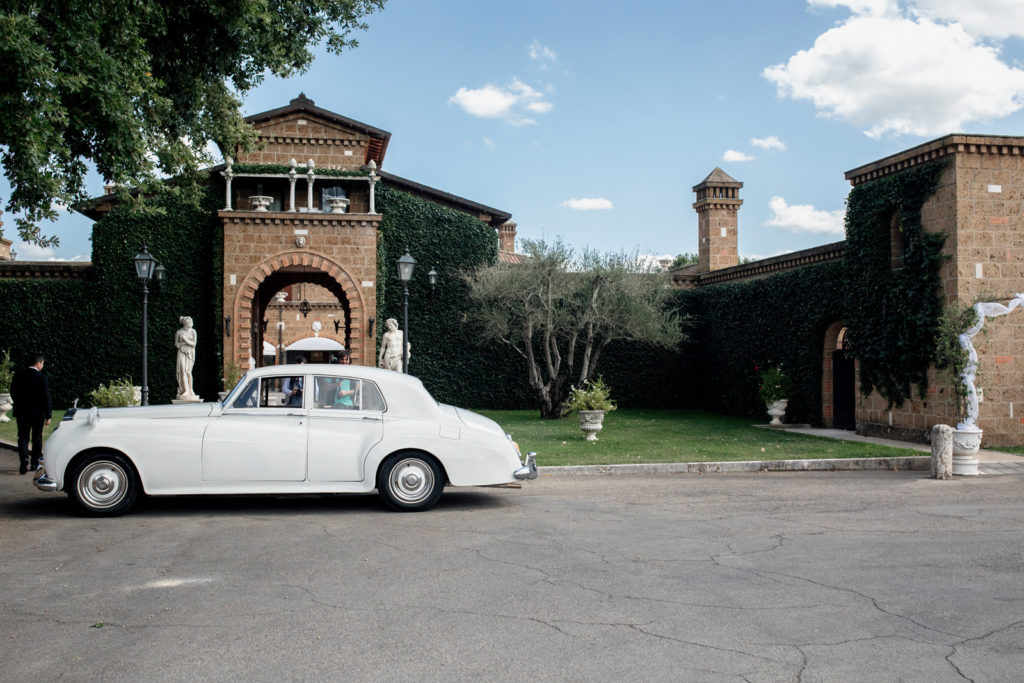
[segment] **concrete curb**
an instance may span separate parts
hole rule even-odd
[[[726,473],[780,471],[793,472],[808,471],[900,470],[930,470],[930,456],[907,456],[886,458],[810,459],[691,463],[628,464],[578,466],[538,467],[538,476],[567,476],[626,475]]]

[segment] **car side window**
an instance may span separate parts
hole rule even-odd
[[[257,404],[257,399],[259,383],[259,379],[254,379],[244,388],[232,405],[233,408],[255,408]]]
[[[304,402],[304,378],[300,376],[287,376],[283,377],[267,377],[262,379],[260,407],[273,408],[289,408],[302,407]]]
[[[361,406],[363,410],[376,411],[385,411],[386,407],[382,396],[377,386],[373,382],[365,381],[362,383],[361,400]]]
[[[315,407],[323,409],[358,410],[359,406],[360,381],[354,379],[329,376],[317,376],[314,378],[315,384]]]
[[[376,385],[367,381],[349,378],[326,376],[315,376],[315,394],[314,407],[322,409],[353,410],[361,410],[384,411],[383,399]]]

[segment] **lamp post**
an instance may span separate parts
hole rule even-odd
[[[402,354],[402,371],[407,374],[408,370],[408,347],[409,349],[408,336],[409,332],[408,325],[408,283],[411,279],[415,265],[415,261],[409,253],[407,247],[405,254],[397,260],[398,276],[403,286],[403,323]]]
[[[277,364],[282,366],[283,362],[283,330],[284,326],[283,319],[283,304],[288,295],[286,291],[280,291],[275,294],[275,300],[279,307],[278,337],[279,337],[278,343]]]
[[[141,251],[133,259],[137,276],[140,282],[142,297],[142,374],[141,403],[144,407],[149,405],[148,369],[148,306],[149,282],[155,277],[158,284],[162,283],[166,275],[166,269],[157,263],[144,244]]]

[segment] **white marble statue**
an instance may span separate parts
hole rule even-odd
[[[962,348],[968,352],[968,362],[962,373],[961,377],[967,388],[967,409],[965,419],[957,425],[956,429],[977,429],[977,421],[979,410],[979,402],[975,385],[978,356],[972,342],[973,338],[982,328],[987,317],[995,317],[1007,314],[1019,306],[1024,305],[1024,293],[1017,293],[1006,305],[996,302],[975,303],[973,307],[977,315],[975,324],[959,336],[959,342]]]
[[[178,389],[177,400],[200,400],[193,390],[192,370],[195,362],[195,350],[197,342],[197,334],[193,327],[193,322],[190,316],[183,316],[178,319],[182,326],[175,334],[175,345],[178,351],[177,355],[176,374]]]
[[[382,336],[382,343],[378,360],[378,366],[391,370],[401,372],[403,356],[402,347],[404,336],[403,331],[399,330],[397,320],[393,318],[388,318],[385,324],[387,330]],[[407,343],[405,349],[411,349],[411,345]]]

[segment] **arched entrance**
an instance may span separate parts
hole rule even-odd
[[[322,330],[326,338],[336,339],[351,352],[353,364],[372,364],[372,347],[367,355],[363,324],[366,305],[352,277],[341,265],[322,255],[309,251],[291,251],[272,256],[258,263],[243,280],[234,299],[231,313],[237,321],[232,360],[247,370],[251,356],[258,366],[264,364],[265,342],[279,349],[295,342],[298,337],[314,336],[300,324],[292,324],[286,335],[284,312],[288,312],[290,324],[313,315],[312,321],[320,323],[318,333]],[[302,284],[314,285],[316,289],[328,292],[336,301],[320,301],[314,305],[322,310],[330,309],[336,312],[317,319],[317,309],[311,304],[308,311],[299,313],[299,301],[282,305],[275,302],[275,294],[293,289]],[[272,306],[278,315],[268,317],[268,310]],[[280,353],[272,362],[285,359]]]
[[[856,362],[850,355],[846,337],[846,326],[841,322],[835,322],[826,330],[823,352],[823,378],[822,413],[826,427],[849,430],[856,430]]]

